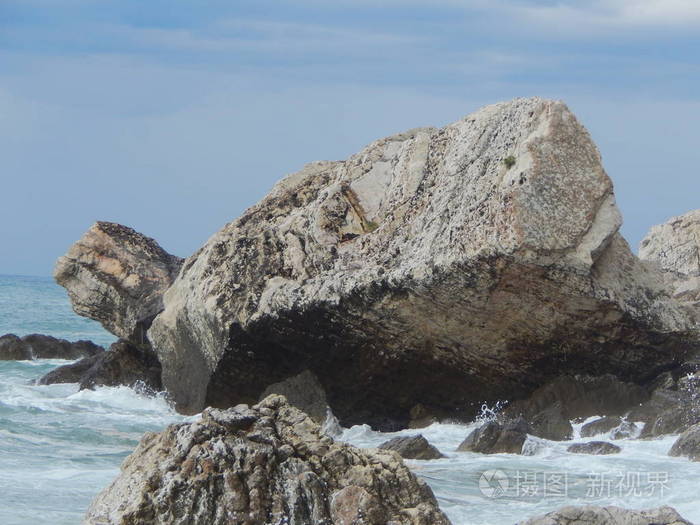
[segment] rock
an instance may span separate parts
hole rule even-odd
[[[395,452],[376,450],[361,450],[346,444],[336,442],[321,433],[318,425],[302,412],[291,406],[280,396],[270,396],[252,408],[242,405],[227,410],[205,409],[199,422],[172,425],[159,434],[147,433],[135,450],[124,462],[120,474],[112,484],[96,497],[89,509],[85,520],[87,524],[113,524],[138,523],[184,525],[283,523],[302,525],[313,523],[353,524],[360,523],[396,523],[422,525],[447,525],[449,521],[440,510],[430,488],[407,468]]]
[[[261,400],[272,394],[276,394],[284,396],[291,405],[301,410],[311,417],[318,424],[323,425],[327,418],[330,410],[327,401],[325,392],[318,379],[312,371],[306,370],[298,374],[282,381],[268,386],[263,393]]]
[[[690,458],[693,461],[700,461],[700,424],[696,424],[681,434],[674,444],[669,452],[669,456],[673,456],[675,457],[682,456]]]
[[[439,450],[428,442],[421,434],[413,436],[400,436],[387,441],[379,446],[379,449],[386,450],[392,450],[396,452],[405,459],[430,460],[439,459],[445,457]]]
[[[516,525],[692,525],[692,523],[683,519],[673,508],[666,506],[655,509],[641,511],[624,509],[612,506],[602,507],[587,505],[585,506],[567,506],[545,515],[520,522]]]
[[[639,255],[640,259],[654,264],[665,272],[673,288],[675,297],[700,308],[700,210],[695,210],[683,215],[672,218],[663,224],[653,227],[644,239],[640,242]]]
[[[621,221],[611,184],[592,139],[563,103],[532,98],[491,105],[443,129],[421,128],[376,141],[344,162],[316,162],[279,182],[264,199],[210,238],[186,263],[163,298],[165,308],[156,318],[147,334],[163,365],[163,382],[181,412],[194,413],[208,405],[224,407],[257,400],[266,387],[308,368],[324,386],[331,407],[344,425],[371,421],[375,427],[407,426],[411,408],[420,403],[473,418],[482,402],[521,398],[568,370],[599,376],[609,372],[625,381],[644,381],[700,347],[693,318],[670,297],[662,273],[638,261],[618,232]]]
[[[610,417],[604,417],[583,425],[580,432],[581,437],[590,437],[601,434],[607,433],[620,426],[623,422],[622,418],[615,416]]]
[[[70,383],[78,382],[81,389],[91,389],[97,386],[118,386],[143,387],[152,392],[158,392],[162,390],[160,363],[152,352],[134,345],[126,341],[120,340],[112,345],[108,351],[53,370],[38,380],[39,384]]]
[[[591,441],[589,442],[572,444],[567,448],[567,452],[579,454],[603,455],[616,454],[621,452],[621,448],[614,444],[602,441]]]
[[[523,446],[531,429],[523,417],[503,423],[493,419],[471,432],[467,437],[459,446],[457,450],[463,452],[475,452],[487,454],[506,453],[521,454]]]
[[[530,433],[535,436],[550,440],[559,441],[568,440],[572,438],[573,434],[573,428],[568,417],[565,414],[561,404],[558,403],[553,406],[538,413],[529,419]]]
[[[76,359],[95,355],[104,352],[103,348],[89,341],[83,341],[71,342],[45,335],[35,334],[28,335],[21,338],[13,334],[6,334],[0,338],[0,360],[60,359]]]
[[[182,259],[167,253],[152,239],[122,225],[106,222],[97,222],[71,247],[66,255],[58,259],[54,272],[55,281],[67,290],[74,310],[78,314],[98,321],[109,331],[118,337],[139,345],[146,343],[145,334],[154,316],[163,309],[162,294],[172,283],[182,263]]]
[[[624,420],[623,420],[620,425],[612,430],[609,435],[610,439],[616,440],[636,437],[639,435],[640,431],[639,427],[634,423]]]

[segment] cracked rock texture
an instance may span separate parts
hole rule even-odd
[[[181,266],[182,259],[167,253],[152,239],[122,225],[106,222],[97,222],[71,247],[66,255],[58,259],[54,272],[55,281],[67,290],[74,310],[78,314],[98,321],[110,332],[118,337],[139,345],[147,344],[145,332],[154,316],[162,309],[162,294],[170,286]]]
[[[695,210],[686,214],[672,218],[663,224],[654,226],[640,244],[639,255],[642,260],[653,262],[665,272],[674,292],[675,297],[692,305],[696,308],[700,319],[700,210]]]
[[[272,395],[253,407],[242,405],[226,410],[206,409],[198,422],[170,426],[159,434],[146,434],[133,454],[124,461],[120,476],[94,500],[85,518],[87,524],[131,524],[140,523],[178,525],[196,523],[200,525],[227,524],[349,525],[360,524],[448,525],[449,521],[439,509],[430,488],[411,473],[396,453],[378,450],[362,450],[336,442],[321,433],[320,427],[301,411],[289,405],[282,396]]]
[[[519,523],[518,525],[692,525],[692,523],[682,518],[673,508],[666,506],[655,509],[642,511],[630,510],[612,506],[603,507],[591,506],[567,506],[538,518],[533,518]]]
[[[621,221],[610,180],[588,133],[563,103],[530,97],[492,105],[443,128],[419,128],[376,141],[345,161],[313,163],[280,181],[264,199],[214,235],[183,266],[176,280],[163,297],[164,307],[147,334],[163,365],[163,382],[181,412],[194,413],[206,406],[224,407],[256,401],[267,386],[309,369],[320,379],[332,409],[344,425],[367,423],[384,430],[408,425],[412,408],[419,404],[429,412],[472,418],[483,401],[521,398],[568,369],[597,376],[608,372],[626,381],[644,382],[699,347],[695,320],[670,297],[660,272],[637,260],[618,231]],[[58,266],[74,268],[73,275],[83,267],[69,258]],[[162,283],[172,267],[165,264]],[[88,283],[103,283],[89,274]]]

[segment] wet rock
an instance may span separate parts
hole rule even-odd
[[[698,347],[691,316],[672,299],[659,272],[638,261],[619,233],[620,219],[611,184],[592,139],[563,103],[532,98],[492,105],[442,129],[421,128],[376,141],[346,161],[314,163],[278,183],[268,196],[210,238],[186,263],[164,296],[164,308],[147,333],[163,365],[163,381],[181,412],[196,412],[208,405],[224,407],[258,399],[265,388],[305,369],[315,372],[326,392],[330,406],[344,425],[372,421],[375,427],[406,426],[417,403],[454,412],[468,407],[475,416],[481,402],[523,398],[538,387],[571,369],[590,375],[613,374],[626,381],[643,381]]]
[[[139,345],[146,343],[145,333],[155,315],[163,309],[162,295],[174,279],[182,263],[182,259],[169,254],[162,249],[156,241],[122,225],[106,222],[97,222],[71,247],[66,255],[58,259],[54,272],[55,281],[67,290],[74,310],[78,314],[98,321],[109,331],[118,337]]]
[[[13,334],[6,334],[0,338],[0,360],[60,359],[77,359],[98,354],[104,352],[103,348],[89,341],[84,340],[73,342],[45,335],[37,334],[28,335],[21,338]]]
[[[112,484],[96,497],[89,509],[85,520],[87,524],[115,524],[138,523],[182,525],[285,523],[292,525],[306,525],[312,523],[354,524],[361,523],[400,523],[408,525],[447,525],[449,521],[440,510],[430,488],[407,468],[396,453],[378,450],[361,450],[346,444],[336,442],[321,433],[320,428],[306,415],[290,405],[280,396],[271,396],[252,407],[242,405],[227,410],[207,409],[203,413],[201,421],[171,426],[159,434],[149,433],[144,436],[134,453],[124,461],[120,474]]]
[[[383,450],[391,450],[396,452],[405,459],[430,460],[438,459],[446,457],[436,448],[432,445],[420,434],[415,436],[404,436],[394,438],[380,445],[379,448]]]
[[[673,508],[666,506],[655,509],[641,511],[625,509],[612,506],[602,507],[587,505],[585,506],[567,506],[542,516],[519,522],[518,525],[693,525],[688,521],[683,519]]]
[[[298,374],[282,381],[271,385],[266,388],[261,397],[263,399],[272,394],[276,394],[284,396],[291,405],[301,410],[311,417],[316,423],[323,425],[330,411],[327,401],[325,392],[317,377],[310,370],[306,370]]]
[[[553,406],[540,412],[529,419],[530,433],[535,436],[550,440],[559,441],[568,440],[572,438],[573,434],[573,428],[561,405],[558,403]]]
[[[91,389],[97,386],[136,386],[145,388],[152,392],[158,392],[162,390],[160,363],[154,354],[146,349],[133,345],[126,341],[120,340],[112,345],[108,351],[53,370],[38,380],[39,384],[70,383],[78,382],[81,389]]]
[[[610,431],[610,439],[616,440],[636,437],[640,434],[640,430],[638,426],[634,423],[624,420],[620,424],[620,425]]]
[[[614,444],[602,441],[591,441],[589,442],[572,444],[567,448],[567,452],[579,454],[603,455],[616,454],[621,452],[621,448]]]
[[[459,446],[457,450],[463,452],[475,452],[487,454],[506,453],[521,454],[523,446],[531,429],[527,423],[522,417],[517,419],[504,422],[494,420],[487,422],[480,427],[472,431],[467,437]]]
[[[700,424],[696,424],[681,434],[674,444],[668,454],[676,457],[680,456],[687,457],[694,461],[700,461]]]
[[[623,423],[623,419],[614,415],[613,417],[604,417],[583,425],[580,432],[581,437],[590,437],[601,434],[607,433],[618,427]]]

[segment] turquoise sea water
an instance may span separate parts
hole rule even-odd
[[[33,381],[66,361],[40,360],[9,362],[0,361],[0,525],[37,524],[79,524],[92,498],[117,475],[121,461],[132,451],[144,431],[158,431],[170,423],[186,419],[175,413],[162,397],[147,398],[125,387],[78,392],[77,384],[38,386]],[[589,456],[566,453],[566,444],[531,438],[526,447],[531,455],[484,455],[455,452],[457,446],[476,425],[436,424],[419,431],[449,457],[440,460],[408,462],[412,469],[430,483],[441,505],[455,525],[505,525],[549,511],[566,504],[613,504],[633,508],[647,508],[667,504],[676,507],[687,519],[700,524],[700,463],[666,456],[676,436],[647,441],[631,440],[618,441],[623,453],[613,456]],[[107,346],[114,339],[98,324],[73,314],[65,292],[48,278],[0,276],[0,335],[42,333],[71,340],[88,339]],[[339,438],[361,447],[373,447],[396,435],[416,434],[415,430],[391,434],[376,433],[363,425],[344,430]]]

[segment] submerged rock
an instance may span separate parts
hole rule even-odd
[[[387,451],[358,449],[349,445],[335,442],[321,433],[320,428],[306,415],[290,405],[280,396],[271,396],[253,407],[239,406],[226,410],[208,409],[203,412],[201,421],[171,426],[159,434],[149,433],[144,436],[134,453],[125,460],[119,477],[93,501],[85,520],[86,524],[116,524],[139,523],[183,525],[286,523],[290,525],[305,525],[313,523],[331,523],[339,525],[400,523],[408,525],[448,525],[449,521],[440,510],[430,488],[407,468],[397,454]]]
[[[579,454],[603,455],[616,454],[621,452],[621,448],[614,444],[602,441],[591,441],[589,442],[572,444],[567,448],[567,452]]]
[[[194,413],[208,405],[224,407],[257,400],[266,387],[308,368],[320,379],[334,412],[345,425],[368,422],[379,428],[408,425],[411,408],[420,403],[468,418],[475,414],[481,401],[522,398],[548,381],[570,370],[596,375],[611,373],[627,381],[644,381],[699,347],[693,318],[670,297],[659,272],[638,261],[618,232],[621,221],[611,182],[602,168],[600,156],[589,135],[563,103],[533,98],[492,105],[442,129],[422,128],[379,140],[345,161],[313,163],[278,183],[268,196],[210,238],[186,263],[163,298],[165,309],[156,318],[147,334],[163,365],[163,382],[181,412]]]
[[[152,392],[158,392],[162,390],[160,363],[154,354],[147,349],[135,346],[126,341],[121,340],[111,345],[109,350],[74,363],[56,368],[41,378],[37,383],[42,384],[67,383],[80,383],[80,389],[91,389],[97,386],[117,386],[144,387]]]
[[[676,457],[681,456],[687,457],[694,461],[700,461],[700,424],[696,424],[681,434],[674,444],[668,454]]]
[[[692,525],[690,521],[685,520],[671,507],[665,506],[655,509],[640,511],[611,506],[603,507],[588,505],[584,506],[567,506],[543,516],[520,522],[516,525]]]
[[[156,314],[163,309],[162,294],[170,286],[182,263],[182,259],[167,253],[153,240],[127,227],[118,224],[100,221],[96,223],[71,247],[66,255],[58,259],[54,272],[55,281],[67,290],[74,310],[78,314],[100,322],[107,330],[118,337],[139,345],[146,343],[145,332]]]
[[[378,449],[387,450],[391,450],[396,452],[405,459],[429,460],[440,459],[445,457],[439,450],[428,442],[421,434],[414,436],[400,436],[387,441],[380,445]]]
[[[77,359],[98,354],[104,352],[103,348],[89,341],[84,340],[73,342],[45,335],[35,334],[28,335],[21,338],[13,334],[7,334],[0,337],[0,360],[21,360],[44,359]]]
[[[486,454],[508,453],[517,454],[522,454],[523,444],[527,441],[527,436],[531,431],[530,427],[522,417],[517,419],[504,422],[494,420],[490,421],[478,428],[472,431],[467,437],[459,446],[457,450],[461,452],[474,452]]]

